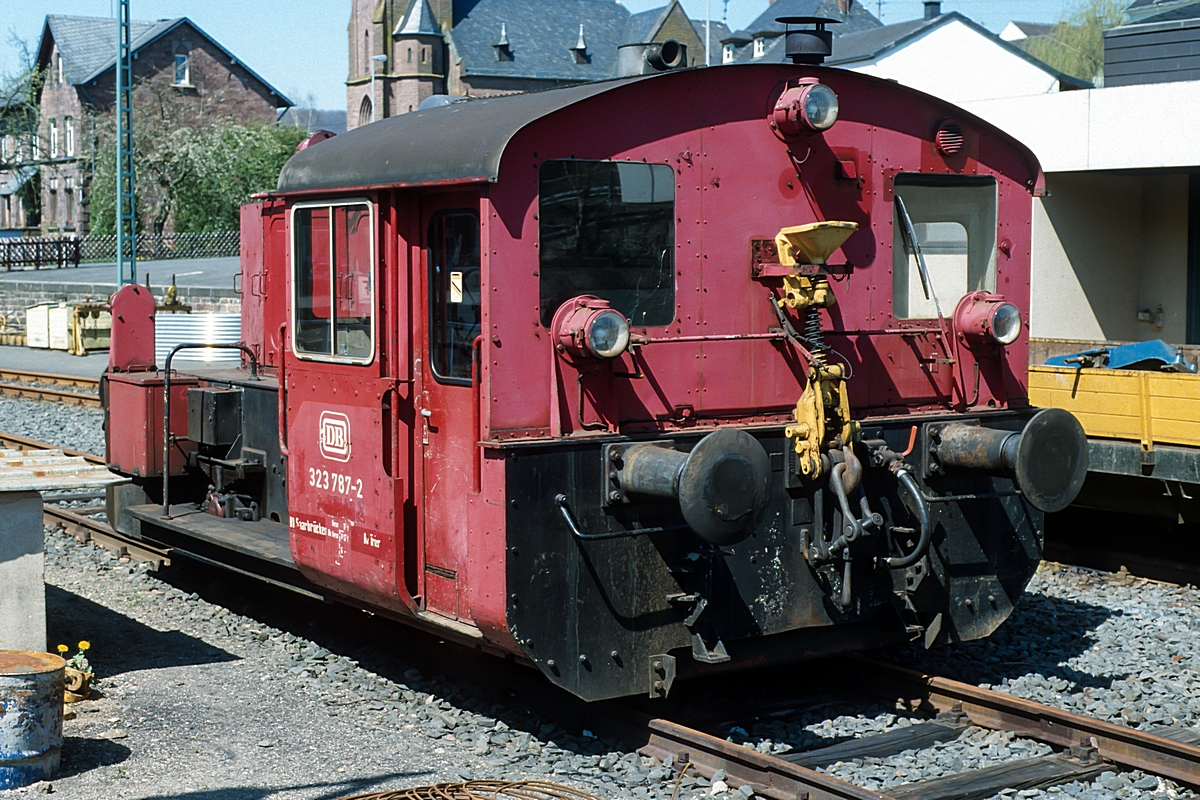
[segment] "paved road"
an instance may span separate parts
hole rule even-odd
[[[0,368],[41,372],[45,373],[86,377],[99,377],[108,365],[108,351],[82,356],[74,356],[62,351],[55,351],[12,346],[0,346]]]
[[[233,288],[234,277],[240,270],[240,258],[236,257],[180,259],[138,262],[138,283],[145,283],[148,274],[153,287],[169,285],[172,275],[176,275],[176,282],[179,287]],[[19,282],[97,284],[116,284],[116,263],[82,264],[79,268],[25,270],[0,273],[0,284],[7,282]]]

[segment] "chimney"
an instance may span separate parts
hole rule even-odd
[[[924,20],[931,20],[941,16],[940,1],[938,0],[925,0],[924,5]]]

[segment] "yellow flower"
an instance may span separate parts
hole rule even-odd
[[[78,646],[81,651],[87,651],[90,647],[90,642],[86,641],[87,640],[83,640],[78,643]]]
[[[60,653],[64,654],[70,649],[64,644],[59,644],[56,649]]]

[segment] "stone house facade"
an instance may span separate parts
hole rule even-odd
[[[621,3],[605,0],[353,0],[348,28],[347,129],[381,119],[414,110],[431,95],[490,96],[551,88],[613,77],[619,45],[674,39],[689,47],[689,66],[704,62],[704,23],[693,24],[677,0],[662,7],[632,15]],[[721,23],[713,22],[710,34],[715,64],[719,40],[729,33]]]
[[[90,169],[86,159],[97,136],[97,119],[115,112],[116,23],[114,19],[50,15],[45,20],[37,54],[37,67],[45,74],[39,100],[39,118],[36,138],[41,175],[42,232],[46,235],[87,233],[88,226],[88,194]],[[173,126],[199,125],[222,121],[273,123],[291,102],[186,17],[155,22],[133,21],[133,105],[156,103]]]

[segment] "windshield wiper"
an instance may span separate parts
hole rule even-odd
[[[916,256],[918,268],[924,295],[926,300],[932,299],[938,314],[939,320],[943,316],[940,304],[934,291],[925,261],[915,229],[901,197],[896,195],[895,200],[901,223],[901,232],[907,254]]]

